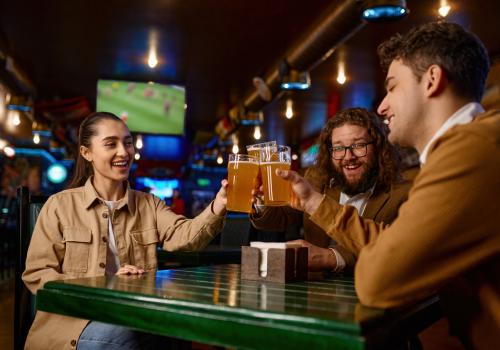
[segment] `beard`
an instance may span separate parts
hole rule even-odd
[[[362,163],[361,166],[364,170],[360,178],[356,181],[351,181],[347,179],[342,170],[342,167],[346,165],[357,165],[361,163],[356,160],[346,161],[341,163],[339,168],[333,163],[333,175],[334,183],[339,186],[341,191],[349,196],[353,196],[357,194],[366,192],[374,185],[377,179],[379,171],[379,166],[375,156],[370,162]]]

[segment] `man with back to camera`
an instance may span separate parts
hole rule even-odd
[[[334,199],[340,203],[354,206],[363,217],[390,224],[397,215],[398,208],[406,200],[411,181],[402,178],[399,169],[399,161],[396,149],[387,141],[387,128],[376,115],[363,108],[351,108],[340,111],[328,121],[322,130],[318,141],[319,149],[315,165],[306,171],[305,178],[312,183],[315,189]],[[284,231],[290,225],[303,223],[305,240],[292,241],[309,248],[309,269],[313,271],[340,271],[346,266],[353,268],[357,254],[338,245],[319,227],[310,221],[307,215],[289,207],[264,207],[261,211],[253,213],[250,218],[254,227],[261,230]]]
[[[485,112],[479,103],[489,68],[489,62],[486,50],[477,37],[456,24],[440,22],[426,24],[410,31],[404,36],[396,35],[379,47],[382,64],[387,71],[386,86],[387,93],[377,111],[389,122],[389,141],[400,145],[415,147],[420,154],[421,170],[410,191],[408,199],[401,207],[398,216],[390,226],[361,218],[353,207],[341,205],[318,192],[306,181],[293,171],[281,171],[280,175],[291,182],[298,199],[292,205],[310,214],[310,219],[341,244],[359,251],[359,256],[355,270],[355,287],[361,302],[368,306],[390,308],[408,304],[437,292],[440,296],[444,311],[450,323],[450,331],[460,339],[466,348],[483,349],[500,349],[500,242],[499,227],[500,207],[497,202],[500,197],[500,111]]]

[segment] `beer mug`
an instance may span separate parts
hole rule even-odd
[[[276,146],[276,141],[271,141],[267,142],[261,143],[256,144],[248,145],[246,147],[248,155],[254,156],[256,157],[260,157],[260,149],[263,148],[270,146]]]
[[[282,206],[290,204],[291,194],[291,188],[289,182],[276,175],[276,170],[278,169],[289,170],[291,165],[291,151],[289,146],[278,145],[261,148],[260,153],[260,168],[262,179],[262,183],[264,195],[264,206]]]
[[[257,157],[239,154],[229,154],[228,171],[227,205],[227,211],[233,211],[250,213],[252,208],[252,191],[255,187],[255,183],[259,170],[259,161]]]

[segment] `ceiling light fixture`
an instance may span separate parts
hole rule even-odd
[[[406,6],[406,0],[366,0],[363,4],[362,18],[367,21],[374,22],[388,20],[394,20],[399,19],[405,16],[409,12]]]

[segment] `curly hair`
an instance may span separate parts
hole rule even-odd
[[[458,96],[471,99],[478,102],[480,101],[484,92],[484,88],[490,65],[487,51],[477,36],[455,23],[439,22],[432,22],[412,29],[404,35],[397,34],[381,44],[377,49],[382,68],[387,72],[392,60],[400,60],[410,68],[419,81],[428,68],[434,64],[438,65],[443,69],[452,89]]]
[[[319,149],[315,164],[312,170],[314,175],[310,179],[312,184],[317,190],[321,191],[330,184],[330,180],[333,178],[334,172],[330,149],[332,147],[331,138],[333,129],[343,126],[344,124],[355,125],[366,128],[370,136],[374,143],[378,167],[380,170],[377,177],[377,184],[384,190],[389,189],[393,183],[401,180],[400,169],[400,158],[396,147],[390,144],[387,138],[388,131],[386,125],[374,113],[362,108],[349,108],[339,112],[325,124],[318,139]]]

